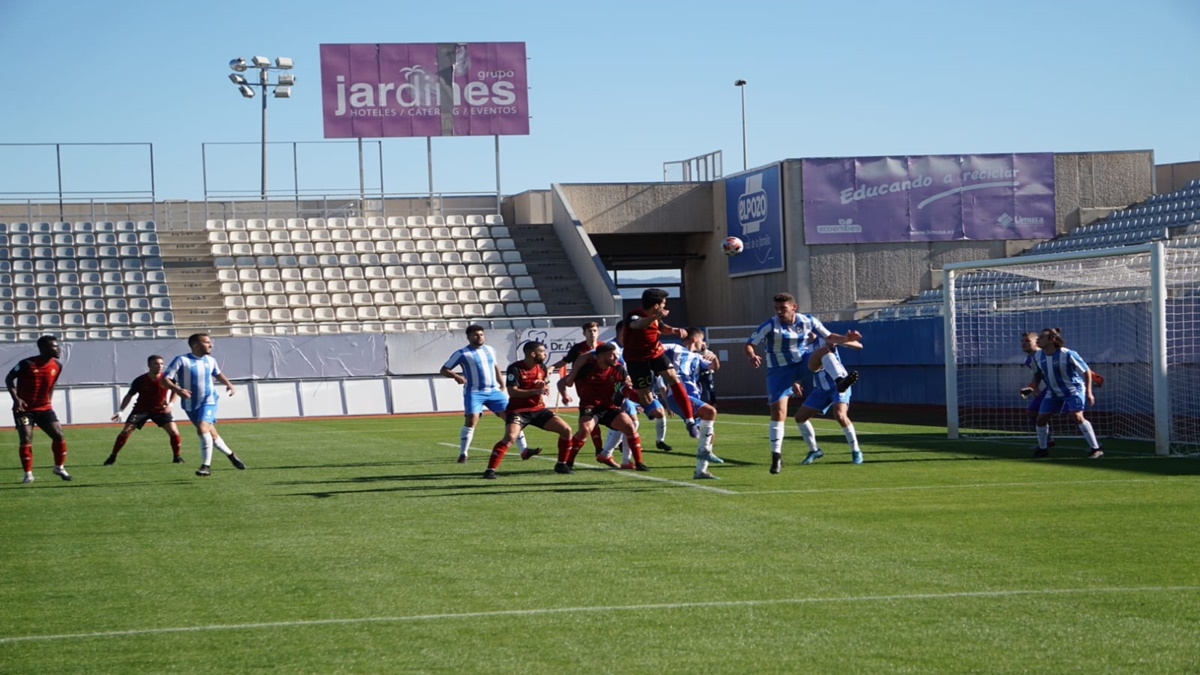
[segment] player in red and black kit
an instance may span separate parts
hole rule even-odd
[[[130,389],[121,402],[118,411],[110,418],[116,422],[135,395],[137,400],[123,428],[117,437],[110,455],[104,462],[105,467],[114,464],[120,451],[134,431],[141,429],[147,421],[152,421],[168,434],[175,464],[186,463],[180,454],[181,442],[180,434],[172,416],[171,407],[176,394],[160,382],[165,360],[159,355],[151,355],[147,360],[148,372],[137,377],[130,385]]]
[[[689,396],[662,344],[659,339],[660,332],[670,333],[686,339],[686,329],[670,327],[661,320],[670,313],[666,308],[667,291],[652,287],[643,292],[640,309],[633,310],[625,314],[623,340],[624,358],[634,387],[638,392],[642,405],[649,405],[652,398],[652,387],[655,374],[660,375],[680,406],[689,435],[698,439],[699,433]]]
[[[600,330],[599,322],[589,321],[582,325],[584,340],[573,345],[562,359],[550,366],[550,370],[557,370],[561,368],[560,375],[565,376],[565,365],[574,364],[581,356],[594,350],[598,345],[603,344],[598,338]],[[599,454],[603,448],[604,442],[599,425],[593,429],[591,436],[596,450]]]
[[[650,469],[643,463],[642,450],[633,420],[625,411],[624,401],[628,393],[632,393],[628,373],[619,362],[615,344],[607,343],[597,347],[594,351],[581,356],[567,376],[559,380],[558,389],[566,399],[566,387],[574,385],[579,398],[579,429],[571,439],[570,450],[567,460],[568,467],[573,466],[575,457],[585,443],[587,437],[598,423],[624,434],[633,454],[636,470],[645,472]],[[611,457],[606,463],[599,454],[596,460],[611,466],[616,466]]]
[[[33,425],[39,427],[51,438],[54,463],[53,473],[68,482],[73,479],[64,467],[67,449],[61,425],[52,406],[53,389],[63,366],[58,360],[62,352],[57,338],[48,335],[38,338],[39,355],[19,362],[6,376],[6,386],[14,402],[13,408],[15,425],[19,436],[19,454],[24,472],[22,483],[32,483],[34,479],[33,472],[32,437]]]
[[[506,435],[495,445],[489,459],[487,468],[482,477],[486,479],[496,479],[496,471],[507,450],[526,426],[530,425],[559,434],[558,452],[559,460],[554,470],[559,473],[567,473],[565,458],[569,450],[571,430],[569,424],[544,405],[543,396],[549,392],[546,365],[547,352],[544,343],[531,341],[525,343],[522,348],[524,359],[513,363],[507,368],[505,377],[509,401],[505,409],[506,423]],[[539,448],[529,448],[520,454],[523,461],[541,452]]]

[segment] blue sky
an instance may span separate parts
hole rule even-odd
[[[207,145],[209,191],[258,193],[259,184],[260,103],[242,99],[228,79],[228,61],[235,56],[291,56],[298,81],[293,98],[269,100],[269,137],[274,142],[296,142],[301,190],[357,191],[358,152],[353,142],[323,142],[318,48],[323,43],[523,41],[527,46],[532,134],[501,138],[501,189],[506,195],[555,183],[661,181],[664,163],[722,150],[726,175],[742,167],[741,103],[734,79],[745,78],[749,166],[800,157],[1152,149],[1159,163],[1199,160],[1200,4],[1191,0],[954,2],[633,2],[614,0],[602,3],[525,2],[228,2],[0,0],[0,92],[0,193],[56,191],[55,148],[12,143],[153,143],[157,197],[199,200],[203,195],[201,144]],[[148,191],[148,152],[143,145],[71,146],[62,147],[64,188],[67,192]],[[434,138],[435,191],[484,192],[496,189],[493,139]],[[421,193],[427,188],[425,139],[383,139],[384,187],[388,193]],[[292,146],[271,144],[270,190],[293,188]],[[379,189],[375,142],[367,143],[367,189]]]

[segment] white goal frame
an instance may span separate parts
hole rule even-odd
[[[1155,454],[1170,455],[1172,427],[1172,412],[1167,371],[1167,321],[1166,310],[1167,290],[1164,247],[1161,241],[1145,244],[1107,249],[1070,252],[948,264],[943,269],[945,384],[948,439],[959,439],[959,406],[957,360],[958,354],[957,336],[956,279],[959,272],[972,270],[991,269],[1002,270],[1006,267],[1087,259],[1092,259],[1150,253],[1149,300],[1151,332],[1151,357],[1150,372],[1152,379]]]

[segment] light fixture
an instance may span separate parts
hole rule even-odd
[[[746,112],[745,93],[745,88],[747,84],[747,80],[743,79],[736,79],[734,85],[740,89],[741,93],[741,107],[742,129],[743,163],[743,171],[747,170],[748,165],[747,154]]]
[[[292,70],[294,63],[290,57],[277,57],[272,67],[272,60],[264,56],[253,56],[248,63],[244,57],[233,58],[229,63],[231,69],[236,72],[229,75],[230,81],[237,86],[239,93],[246,98],[254,98],[256,94],[254,87],[260,87],[262,96],[261,113],[261,199],[267,200],[267,112],[268,88],[272,88],[274,98],[291,98],[296,79],[292,73],[279,73],[275,82],[269,80],[269,71]],[[257,83],[252,83],[240,74],[251,68],[259,69],[259,77]]]

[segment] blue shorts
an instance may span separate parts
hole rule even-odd
[[[1044,414],[1067,413],[1085,410],[1085,402],[1083,392],[1078,392],[1062,397],[1050,395],[1045,396],[1040,405],[1039,410],[1039,414]]]
[[[767,389],[768,403],[774,403],[793,394],[793,383],[804,381],[809,372],[804,362],[787,365],[767,369]]]
[[[843,403],[848,405],[850,403],[852,387],[842,392],[817,388],[813,389],[807,396],[802,405],[814,409],[819,410],[824,414],[835,403]]]
[[[665,413],[663,404],[659,398],[655,397],[648,405],[643,406],[643,414],[649,419],[657,419],[665,416]]]
[[[502,391],[481,392],[468,390],[464,390],[464,412],[468,414],[480,414],[485,407],[493,413],[503,413],[509,401],[508,396]]]
[[[216,416],[217,404],[205,404],[194,410],[184,410],[192,424],[196,424],[202,421],[212,424],[216,422]]]
[[[683,413],[681,408],[675,400],[673,393],[667,395],[667,403],[671,411],[682,418]],[[694,412],[698,411],[702,406],[707,405],[701,399],[695,396],[689,396]]]
[[[1046,397],[1048,389],[1043,389],[1033,396],[1026,410],[1032,413],[1037,413],[1040,411],[1041,403]]]

